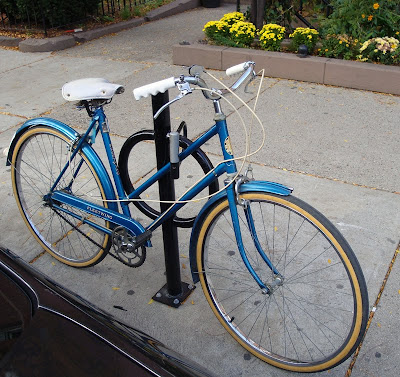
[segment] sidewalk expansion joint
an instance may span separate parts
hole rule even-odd
[[[22,115],[14,114],[13,113],[0,111],[0,115],[4,115],[9,116],[16,117],[24,119],[30,119],[27,117]]]
[[[0,76],[1,75],[5,73],[25,67],[30,66],[37,63],[47,59],[51,56],[47,56],[40,59],[36,60],[32,62],[27,63],[13,68],[3,71],[0,72]]]
[[[366,329],[361,342],[355,352],[353,356],[349,366],[346,372],[345,377],[350,377],[358,356],[361,349],[367,333],[372,321],[379,304],[382,295],[386,286],[387,281],[389,277],[397,257],[400,252],[400,242],[399,242],[392,258],[385,276],[381,285],[381,287],[373,306],[369,316]]]
[[[46,251],[45,250],[43,251],[37,255],[31,260],[27,263],[32,264],[35,262],[41,257],[45,254],[46,254]]]

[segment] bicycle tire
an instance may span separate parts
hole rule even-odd
[[[111,245],[110,237],[106,234],[95,230],[87,224],[66,213],[53,208],[49,202],[44,199],[65,164],[70,158],[69,150],[73,142],[66,136],[60,132],[48,126],[35,126],[23,133],[17,142],[12,155],[12,164],[11,175],[14,194],[21,214],[30,231],[43,248],[58,260],[68,265],[76,267],[88,267],[99,263],[106,255]],[[71,163],[71,169],[68,169],[55,189],[65,189],[77,196],[97,198],[101,200],[106,199],[103,187],[99,178],[88,157],[81,150],[78,163],[77,155]],[[92,221],[109,229],[109,223],[71,207],[63,204],[62,207],[66,208],[83,218],[88,218]],[[79,164],[82,163],[71,185],[67,188],[73,173]],[[103,202],[103,206],[107,207],[107,203]]]
[[[292,196],[284,197],[263,192],[251,192],[240,195],[250,204],[258,238],[271,261],[283,276],[283,283],[270,294],[263,293],[244,265],[237,247],[227,199],[218,200],[200,220],[196,252],[197,267],[203,291],[214,313],[225,328],[245,349],[262,360],[279,368],[299,372],[315,372],[329,369],[343,362],[353,353],[361,341],[366,328],[368,316],[368,294],[362,271],[356,258],[348,243],[329,220],[309,205]],[[261,259],[255,249],[242,207],[238,207],[240,226],[245,250],[250,262],[263,282],[272,282],[273,273]]]
[[[130,157],[134,147],[143,142],[154,142],[154,130],[142,130],[130,136],[125,142],[121,149],[119,157],[118,165],[124,190],[128,194],[134,191],[134,186],[132,182],[142,178],[148,174],[147,172],[133,180],[130,172],[129,165]],[[204,174],[206,174],[213,169],[213,165],[205,153],[201,149],[197,149],[192,155],[194,159],[198,164]],[[153,220],[160,216],[160,211],[144,201],[133,201],[133,204],[144,214]],[[186,216],[175,216],[173,220],[174,224],[179,227],[188,228],[193,226],[196,216],[184,217]],[[218,180],[214,180],[210,185],[208,189],[209,196],[219,190]],[[180,148],[185,149],[193,142],[180,134]],[[132,169],[136,171],[138,161],[134,160],[135,164]],[[155,171],[156,167],[155,164],[151,171]]]

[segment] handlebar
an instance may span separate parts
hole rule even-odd
[[[146,97],[151,94],[151,95],[155,95],[159,93],[163,93],[167,90],[172,88],[176,85],[174,77],[170,77],[170,78],[159,81],[146,85],[140,87],[133,90],[133,93],[136,100],[140,100],[141,98]]]
[[[163,93],[167,90],[177,86],[181,93],[173,102],[192,92],[189,84],[200,86],[198,87],[208,89],[208,87],[204,80],[200,77],[202,72],[204,72],[204,68],[199,66],[192,66],[189,70],[190,77],[182,75],[178,78],[172,77],[146,85],[137,88],[132,91],[136,100],[139,100],[150,95],[155,95],[159,93]],[[229,68],[225,71],[228,76],[240,73],[243,73],[234,84],[230,88],[231,91],[234,91],[240,87],[245,82],[248,84],[255,76],[254,68],[255,63],[251,61],[248,61]],[[204,96],[208,99],[218,99],[220,94],[226,94],[230,92],[226,89],[217,90],[213,89],[215,93],[212,93],[208,91],[203,91]]]
[[[226,72],[227,76],[231,76],[241,72],[245,71],[247,67],[249,62],[245,62],[231,67],[226,70]]]

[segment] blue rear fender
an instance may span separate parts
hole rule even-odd
[[[34,126],[48,126],[53,128],[59,131],[72,140],[73,140],[80,136],[77,132],[67,125],[61,122],[54,119],[48,118],[36,118],[27,121],[16,131],[11,140],[9,148],[7,157],[6,166],[10,166],[13,152],[15,148],[16,144],[21,136],[27,131]]]
[[[11,141],[8,153],[6,165],[11,165],[12,156],[18,140],[26,131],[35,126],[48,126],[58,131],[73,141],[81,135],[66,124],[51,118],[36,118],[26,121],[16,132]],[[85,143],[82,148],[82,150],[92,164],[95,171],[102,183],[106,198],[109,200],[116,200],[115,192],[108,174],[102,162],[97,154],[89,144]],[[115,202],[109,202],[108,207],[114,211],[118,211],[118,204]]]
[[[35,118],[24,123],[15,133],[11,141],[8,153],[6,165],[11,165],[12,157],[14,150],[19,138],[27,131],[34,126],[48,126],[58,131],[71,140],[74,140],[80,137],[80,134],[66,124],[51,118]],[[119,213],[119,209],[114,189],[109,176],[100,158],[92,147],[92,146],[85,142],[82,147],[83,152],[92,165],[102,184],[106,199],[111,201],[108,204],[108,208]],[[145,232],[144,227],[139,223],[133,219],[129,219],[130,221],[131,227],[135,229],[135,234],[140,234]],[[151,247],[151,241],[147,241],[144,246]]]
[[[197,283],[199,280],[196,256],[196,245],[203,222],[209,211],[216,203],[221,202],[227,199],[226,191],[223,191],[209,199],[199,213],[194,224],[191,235],[189,253],[190,262],[193,282]],[[283,196],[288,196],[292,193],[293,189],[278,183],[266,181],[250,181],[240,185],[240,193],[253,192],[271,193]]]

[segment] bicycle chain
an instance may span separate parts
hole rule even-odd
[[[56,210],[57,209],[52,208],[54,212],[72,227],[79,233],[82,235],[96,246],[100,248],[100,249],[104,249],[103,247],[84,233],[74,224],[64,216]],[[134,266],[130,264],[119,258],[117,254],[114,254],[111,250],[111,246],[106,250],[105,250],[109,255],[123,264],[133,268],[140,267],[138,266]]]

